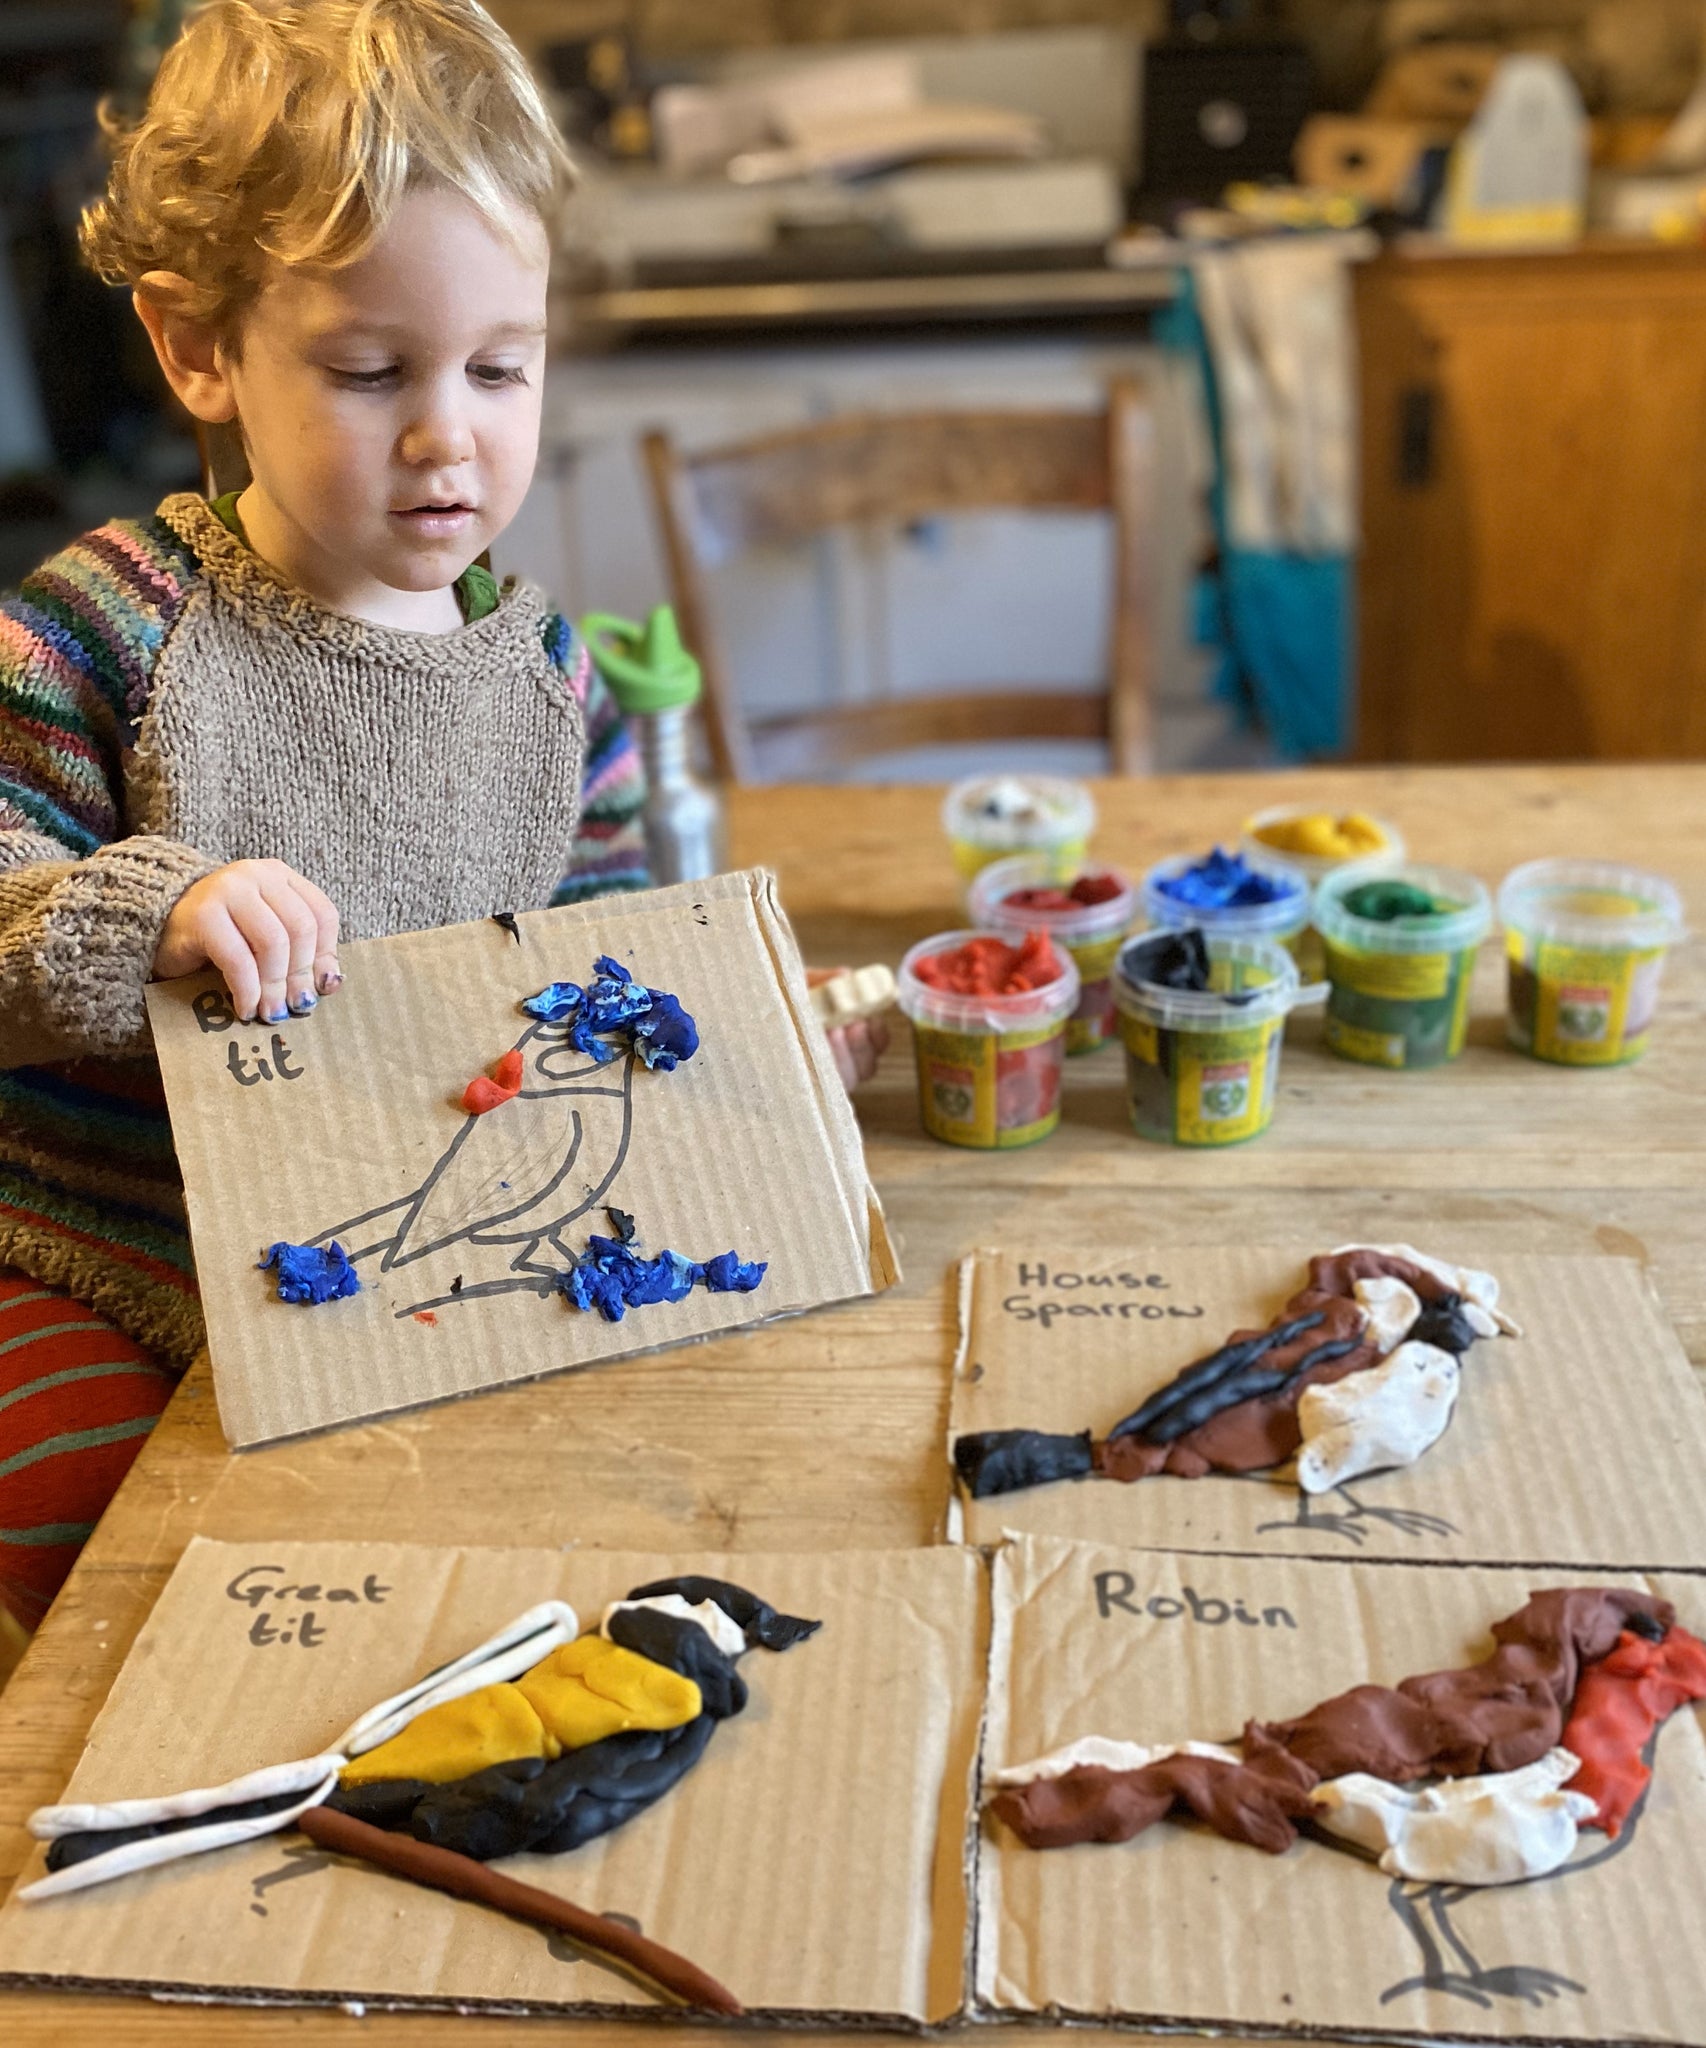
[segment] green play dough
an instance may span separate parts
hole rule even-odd
[[[1362,884],[1342,898],[1344,909],[1352,915],[1372,922],[1387,923],[1444,916],[1452,913],[1458,906],[1437,899],[1428,892],[1402,880],[1376,880]]]

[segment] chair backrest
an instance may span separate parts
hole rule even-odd
[[[1021,738],[1105,738],[1118,773],[1141,773],[1150,767],[1152,649],[1146,544],[1151,514],[1154,424],[1140,384],[1123,377],[1111,383],[1104,411],[984,411],[854,415],[685,456],[661,430],[645,435],[644,454],[678,619],[703,668],[708,735],[717,772],[739,783],[810,775],[874,754],[930,744]],[[1006,509],[1109,512],[1113,554],[1106,687],[1094,690],[992,689],[911,696],[750,721],[741,709],[712,615],[707,571],[754,547],[800,539],[837,526],[879,522],[900,525],[929,517]]]

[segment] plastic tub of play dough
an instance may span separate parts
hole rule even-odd
[[[1212,936],[1275,942],[1295,955],[1309,927],[1311,900],[1309,884],[1297,871],[1268,858],[1226,853],[1217,848],[1204,858],[1181,856],[1160,863],[1148,871],[1142,885],[1142,907],[1151,925],[1176,929],[1199,929]]]
[[[1111,978],[1116,957],[1137,916],[1137,893],[1131,882],[1116,870],[1093,864],[1063,883],[1052,879],[1049,856],[1029,854],[998,861],[983,869],[973,882],[970,897],[971,917],[977,927],[1019,939],[1032,930],[1043,930],[1070,955],[1080,978],[1080,1001],[1066,1028],[1067,1056],[1093,1051],[1118,1036]]]
[[[1193,930],[1149,932],[1127,942],[1115,966],[1114,989],[1126,1059],[1128,1105],[1134,1128],[1143,1138],[1192,1146],[1224,1146],[1260,1136],[1272,1119],[1285,1017],[1300,997],[1297,966],[1286,948],[1270,940],[1229,937]]]
[[[1095,805],[1087,787],[1065,778],[1029,774],[973,777],[955,784],[945,797],[942,816],[963,890],[967,888],[979,872],[993,862],[1025,851],[1045,856],[1050,864],[1049,879],[1070,881],[1081,869],[1095,821]]]
[[[1684,936],[1683,907],[1676,888],[1663,878],[1616,864],[1547,858],[1523,865],[1508,876],[1499,893],[1499,914],[1506,933],[1509,979],[1508,1035],[1512,1044],[1544,1061],[1579,1066],[1614,1066],[1637,1060],[1646,1049],[1668,949]]]
[[[1401,834],[1388,821],[1363,812],[1332,813],[1307,805],[1279,805],[1256,813],[1245,822],[1241,843],[1243,851],[1258,858],[1295,867],[1314,883],[1348,862],[1391,863],[1403,860],[1406,850]]]
[[[1405,858],[1406,848],[1399,830],[1384,819],[1362,812],[1333,813],[1306,805],[1272,806],[1248,818],[1243,829],[1240,849],[1254,860],[1290,867],[1303,876],[1313,890],[1332,872],[1352,861],[1393,866]],[[1316,983],[1325,975],[1324,951],[1318,931],[1311,924],[1292,947],[1305,980]]]
[[[1315,921],[1325,948],[1328,989],[1325,1040],[1330,1049],[1347,1059],[1394,1069],[1427,1068],[1455,1059],[1463,1048],[1475,958],[1492,921],[1489,893],[1474,876],[1449,869],[1408,863],[1349,865],[1328,876],[1316,890]]]
[[[934,936],[909,950],[898,975],[898,1003],[913,1025],[922,1122],[929,1134],[945,1142],[977,1149],[1011,1149],[1035,1143],[1051,1134],[1058,1124],[1066,1023],[1078,1005],[1079,979],[1069,954],[1038,931],[1017,947],[997,933],[958,931]],[[969,955],[980,950],[993,971],[957,978],[990,983],[989,992],[940,985],[931,975],[943,976]]]

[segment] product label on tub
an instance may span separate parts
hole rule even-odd
[[[1057,1126],[1064,1033],[1061,1021],[1039,1029],[997,1035],[947,1032],[920,1025],[914,1027],[922,1122],[929,1134],[946,1142],[982,1149],[1006,1149],[1026,1145],[1049,1134]]]
[[[1508,942],[1512,962],[1513,1022],[1526,1027],[1518,1042],[1532,1034],[1531,1049],[1543,1059],[1578,1065],[1612,1065],[1632,1060],[1643,1053],[1657,1003],[1666,950],[1600,950],[1541,942],[1530,965],[1521,936],[1513,932]]]
[[[1142,1134],[1183,1144],[1209,1146],[1233,1144],[1260,1134],[1271,1120],[1283,1018],[1228,1031],[1182,1032],[1157,1028],[1142,1020],[1122,1015],[1121,1030],[1127,1053],[1128,1096],[1134,1123]]]

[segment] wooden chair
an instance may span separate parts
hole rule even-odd
[[[708,739],[718,774],[737,783],[809,778],[863,757],[932,744],[1042,738],[1104,739],[1116,773],[1143,773],[1151,766],[1151,628],[1145,543],[1151,510],[1153,420],[1137,382],[1115,380],[1105,412],[1026,411],[856,415],[685,456],[661,430],[645,435],[644,454],[682,635],[703,666]],[[998,687],[862,703],[747,720],[723,660],[708,595],[707,570],[753,546],[799,539],[837,526],[869,522],[901,525],[933,516],[1003,509],[1108,510],[1114,555],[1107,688],[1064,691]]]

